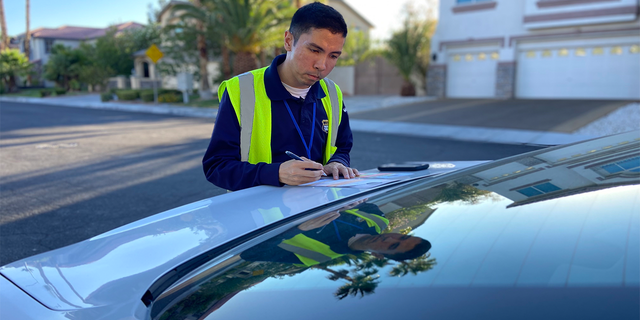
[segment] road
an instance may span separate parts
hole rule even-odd
[[[221,194],[226,191],[212,185],[205,180],[201,167],[201,158],[207,146],[213,125],[213,120],[99,110],[1,102],[0,113],[0,265],[80,241],[133,221],[188,203]],[[378,164],[408,160],[486,160],[495,159],[536,149],[528,146],[474,143],[356,132],[354,136],[355,146],[352,152],[352,166],[361,169],[375,168]]]

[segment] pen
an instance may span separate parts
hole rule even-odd
[[[305,161],[304,160],[295,154],[289,151],[285,151],[285,154],[289,156],[291,158],[295,160],[301,161]],[[322,175],[325,176],[327,176],[327,174],[323,171],[322,170]],[[311,169],[307,168],[306,170],[310,170],[313,171],[317,169]]]

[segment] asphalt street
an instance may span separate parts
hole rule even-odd
[[[548,131],[571,133],[631,102],[629,101],[594,100],[520,100],[513,99],[505,100],[469,99],[444,99],[417,103],[409,105],[374,110],[353,114],[352,119],[373,120],[381,120],[385,121],[450,125],[523,130]]]
[[[212,185],[205,180],[201,167],[201,158],[207,146],[214,120],[124,112],[1,102],[0,111],[0,266],[31,255],[78,242],[125,224],[181,205],[221,194],[226,191]],[[352,166],[361,169],[373,168],[383,163],[411,160],[491,160],[537,149],[531,146],[463,142],[394,135],[354,132],[355,147],[352,151]]]

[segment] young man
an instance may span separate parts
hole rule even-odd
[[[358,170],[350,168],[350,152],[352,145],[352,135],[340,88],[325,77],[332,71],[341,53],[347,34],[347,27],[342,16],[334,9],[320,3],[313,3],[302,7],[294,14],[289,30],[285,32],[284,43],[286,54],[276,57],[269,67],[251,71],[223,82],[219,90],[220,106],[211,141],[203,159],[203,167],[207,180],[220,187],[230,190],[237,190],[260,185],[298,185],[315,181],[325,174],[337,179],[340,175],[348,179],[359,175]],[[285,151],[300,155],[304,161],[292,159]]]

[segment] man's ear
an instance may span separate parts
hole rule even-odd
[[[284,47],[286,51],[292,51],[292,50],[294,43],[294,37],[293,35],[289,30],[285,31],[284,43]]]

